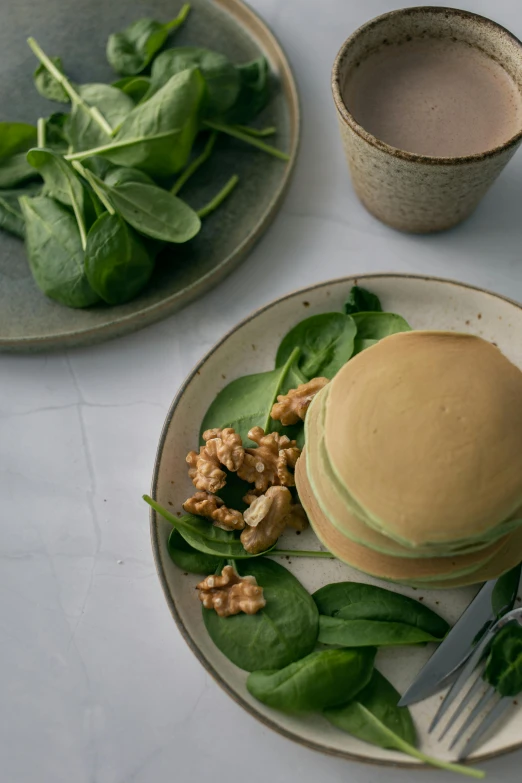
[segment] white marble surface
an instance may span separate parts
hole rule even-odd
[[[157,441],[168,405],[187,372],[215,340],[252,309],[298,286],[347,273],[394,270],[452,277],[484,286],[522,301],[522,225],[520,209],[522,153],[517,156],[468,223],[448,233],[429,237],[404,236],[379,224],[364,211],[353,194],[343,162],[329,86],[330,65],[343,39],[362,22],[395,6],[386,0],[321,0],[256,0],[252,2],[280,37],[297,74],[303,105],[303,142],[293,187],[275,224],[242,267],[210,295],[162,323],[126,338],[89,349],[37,357],[0,356],[0,495],[2,499],[0,533],[0,776],[5,783],[154,783],[211,780],[222,783],[240,776],[252,783],[322,782],[399,783],[419,775],[351,764],[305,750],[270,732],[240,710],[208,677],[182,639],[167,609],[152,562],[147,510],[139,496],[148,490]],[[492,17],[521,36],[522,4],[513,0],[460,0],[463,7]],[[491,781],[519,782],[522,753],[485,765]],[[440,773],[428,772],[422,780],[443,781]]]

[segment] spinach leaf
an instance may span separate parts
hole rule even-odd
[[[19,202],[19,198],[24,195],[36,195],[40,190],[40,185],[35,185],[15,190],[6,190],[0,191],[0,229],[8,232],[22,239],[25,237],[25,224],[21,208]]]
[[[138,169],[126,167],[115,167],[110,169],[104,179],[106,186],[113,187],[124,184],[128,182],[139,182],[151,185],[155,185],[154,180],[144,172]]]
[[[36,143],[37,137],[36,127],[25,123],[7,122],[0,122],[0,161],[3,161],[18,153],[25,152]]]
[[[245,444],[248,439],[248,431],[255,426],[261,426],[267,433],[276,423],[270,419],[270,412],[277,396],[291,388],[295,377],[290,371],[299,354],[297,349],[288,356],[285,364],[272,371],[245,376],[239,378],[233,381],[220,391],[205,414],[201,427],[201,433],[208,429],[218,427],[222,428],[231,427],[240,434]],[[291,431],[291,428],[285,428],[284,432]]]
[[[268,559],[264,558],[235,563],[242,575],[253,575],[262,588],[267,605],[255,615],[240,614],[229,617],[219,617],[214,610],[203,609],[203,619],[209,635],[221,652],[240,668],[250,672],[259,669],[273,669],[285,666],[309,654],[315,646],[318,628],[318,612],[310,596],[295,577],[282,566]]]
[[[149,18],[143,18],[132,24],[119,33],[111,34],[108,40],[106,53],[108,61],[115,71],[125,76],[138,74],[147,67],[155,55],[164,45],[170,33],[181,26],[189,13],[190,5],[185,3],[177,17],[164,24]]]
[[[271,82],[268,62],[264,56],[250,62],[236,67],[238,73],[240,86],[238,95],[235,102],[227,111],[223,119],[226,123],[235,124],[247,124],[257,117],[269,101],[271,90]]]
[[[40,63],[33,75],[34,83],[37,90],[41,96],[49,100],[64,103],[70,103],[70,97],[63,87],[48,70],[44,64]],[[62,59],[59,57],[53,57],[49,58],[59,72],[64,73]]]
[[[182,72],[174,76],[149,100],[136,106],[127,116],[112,138],[91,149],[84,149],[69,156],[69,160],[80,159],[94,155],[102,155],[116,165],[140,168],[153,176],[167,177],[182,169],[187,163],[194,140],[199,128],[199,108],[205,92],[204,79],[197,69]]]
[[[319,642],[329,645],[336,645],[344,647],[380,647],[423,644],[442,640],[433,636],[422,629],[399,622],[378,621],[362,619],[346,620],[336,617],[330,617],[321,615],[320,620]]]
[[[522,569],[522,565],[519,565],[499,578],[494,587],[492,594],[492,607],[494,614],[497,619],[501,617],[513,608],[519,586]]]
[[[35,178],[37,175],[33,168],[29,165],[26,159],[26,151],[37,142],[37,132],[34,126],[23,123],[0,122],[0,188],[12,188],[28,180]]]
[[[134,102],[131,97],[121,90],[107,84],[99,83],[90,83],[82,85],[78,88],[79,95],[88,105],[97,107],[112,128],[116,128],[120,126],[125,119],[135,107]]]
[[[350,700],[371,680],[376,649],[352,650],[343,649],[314,652],[276,671],[255,671],[247,678],[247,689],[255,698],[273,708],[287,712],[302,712],[320,710],[338,705]]]
[[[15,154],[8,158],[0,160],[0,189],[14,188],[26,182],[36,178],[38,175],[34,168],[27,161],[26,152]]]
[[[140,75],[142,76],[128,76],[113,82],[112,86],[119,89],[131,98],[134,103],[139,103],[149,91],[151,83],[150,77]]]
[[[484,674],[484,679],[497,690],[502,697],[513,697],[522,692],[522,627],[514,622],[505,626],[493,639],[488,657]]]
[[[411,331],[411,328],[402,316],[393,313],[375,312],[362,312],[357,313],[352,316],[357,328],[357,333],[355,341],[355,354],[375,344],[382,339],[390,335],[401,332]]]
[[[472,768],[450,763],[428,756],[415,748],[416,732],[408,708],[397,706],[400,696],[396,690],[381,673],[375,670],[368,685],[356,695],[352,701],[344,706],[326,709],[323,714],[333,725],[367,743],[383,748],[397,750],[438,768],[467,775],[471,777],[482,778],[484,774]]]
[[[88,157],[82,160],[82,166],[101,180],[104,180],[108,175],[110,171],[117,167],[105,158],[94,156]]]
[[[351,315],[361,312],[379,312],[383,310],[379,299],[376,295],[365,289],[358,286],[353,286],[350,292],[347,300],[344,306],[345,313]]]
[[[146,98],[149,98],[169,81],[172,76],[189,68],[199,68],[205,82],[207,90],[205,98],[205,115],[210,117],[222,115],[235,103],[240,87],[240,78],[238,70],[224,55],[207,49],[195,47],[178,47],[166,51],[159,55],[153,64],[151,72],[151,86]]]
[[[23,239],[25,235],[25,225],[21,209],[19,205],[18,196],[9,195],[9,191],[5,192],[0,192],[0,229],[8,232]]]
[[[148,496],[144,494],[143,499],[158,513],[171,523],[175,529],[179,532],[188,544],[201,553],[234,560],[251,559],[267,553],[259,553],[259,555],[251,555],[244,549],[238,536],[234,532],[230,532],[214,526],[204,518],[192,515],[186,515],[180,518],[174,515]]]
[[[337,372],[351,357],[353,353],[356,327],[352,317],[336,312],[316,315],[302,321],[293,328],[283,339],[278,349],[276,359],[276,368],[284,365],[290,355],[297,347],[300,351],[298,366],[307,380],[321,375],[331,379]]]
[[[51,150],[36,148],[29,151],[27,155],[28,162],[40,173],[44,180],[44,193],[66,205],[72,207],[77,221],[82,247],[85,248],[86,240],[86,229],[85,225],[87,204],[90,208],[91,203],[88,193],[73,168],[59,155]]]
[[[87,236],[85,256],[85,271],[91,287],[106,303],[114,305],[123,303],[135,297],[144,287],[151,277],[154,267],[154,257],[150,254],[137,233],[130,228],[120,216],[105,212],[93,224]]]
[[[26,226],[26,245],[29,263],[34,278],[37,284],[46,295],[62,304],[72,307],[86,307],[97,302],[99,298],[89,285],[84,268],[84,257],[80,234],[76,220],[66,208],[49,196],[40,196],[33,198],[22,196],[20,203]]]
[[[169,192],[155,185],[150,185],[142,182],[128,181],[123,184],[111,187],[97,179],[97,184],[107,195],[116,211],[137,231],[153,238],[173,243],[183,243],[193,238],[199,231],[201,227],[200,217],[186,203]]]
[[[222,570],[222,568],[226,563],[225,559],[211,555],[201,553],[189,545],[177,530],[173,529],[168,540],[168,548],[169,554],[174,563],[182,570],[190,573],[206,575]]]
[[[449,624],[441,617],[426,606],[411,598],[373,585],[346,581],[326,585],[312,594],[321,615],[344,620],[369,620],[405,624],[421,630],[438,639],[444,638],[449,629]]]
[[[68,127],[70,116],[71,115],[59,112],[53,114],[45,120],[45,146],[55,152],[65,154],[69,147],[70,143],[68,135]]]
[[[111,128],[115,128],[121,125],[134,108],[134,101],[122,91],[110,85],[94,83],[79,86],[78,91],[83,103],[74,102],[71,112],[68,133],[73,151],[77,152],[111,143],[111,137],[89,111],[88,107],[96,107]]]

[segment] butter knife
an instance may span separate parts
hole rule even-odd
[[[425,665],[417,677],[400,700],[399,706],[408,706],[428,698],[449,684],[470,655],[476,645],[497,620],[513,608],[519,586],[522,566],[518,566],[500,578],[486,582],[439,647]]]

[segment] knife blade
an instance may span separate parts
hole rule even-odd
[[[486,582],[439,647],[425,665],[399,702],[399,706],[408,706],[428,698],[449,684],[471,653],[477,643],[497,619],[513,608],[519,586],[522,566],[518,566],[500,578]]]

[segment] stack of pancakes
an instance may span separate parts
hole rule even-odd
[[[455,587],[495,578],[522,561],[522,372],[493,345],[477,337],[449,332],[413,331],[393,335],[355,356],[315,398],[306,416],[306,448],[295,469],[298,492],[317,536],[335,556],[371,576],[419,587]]]

